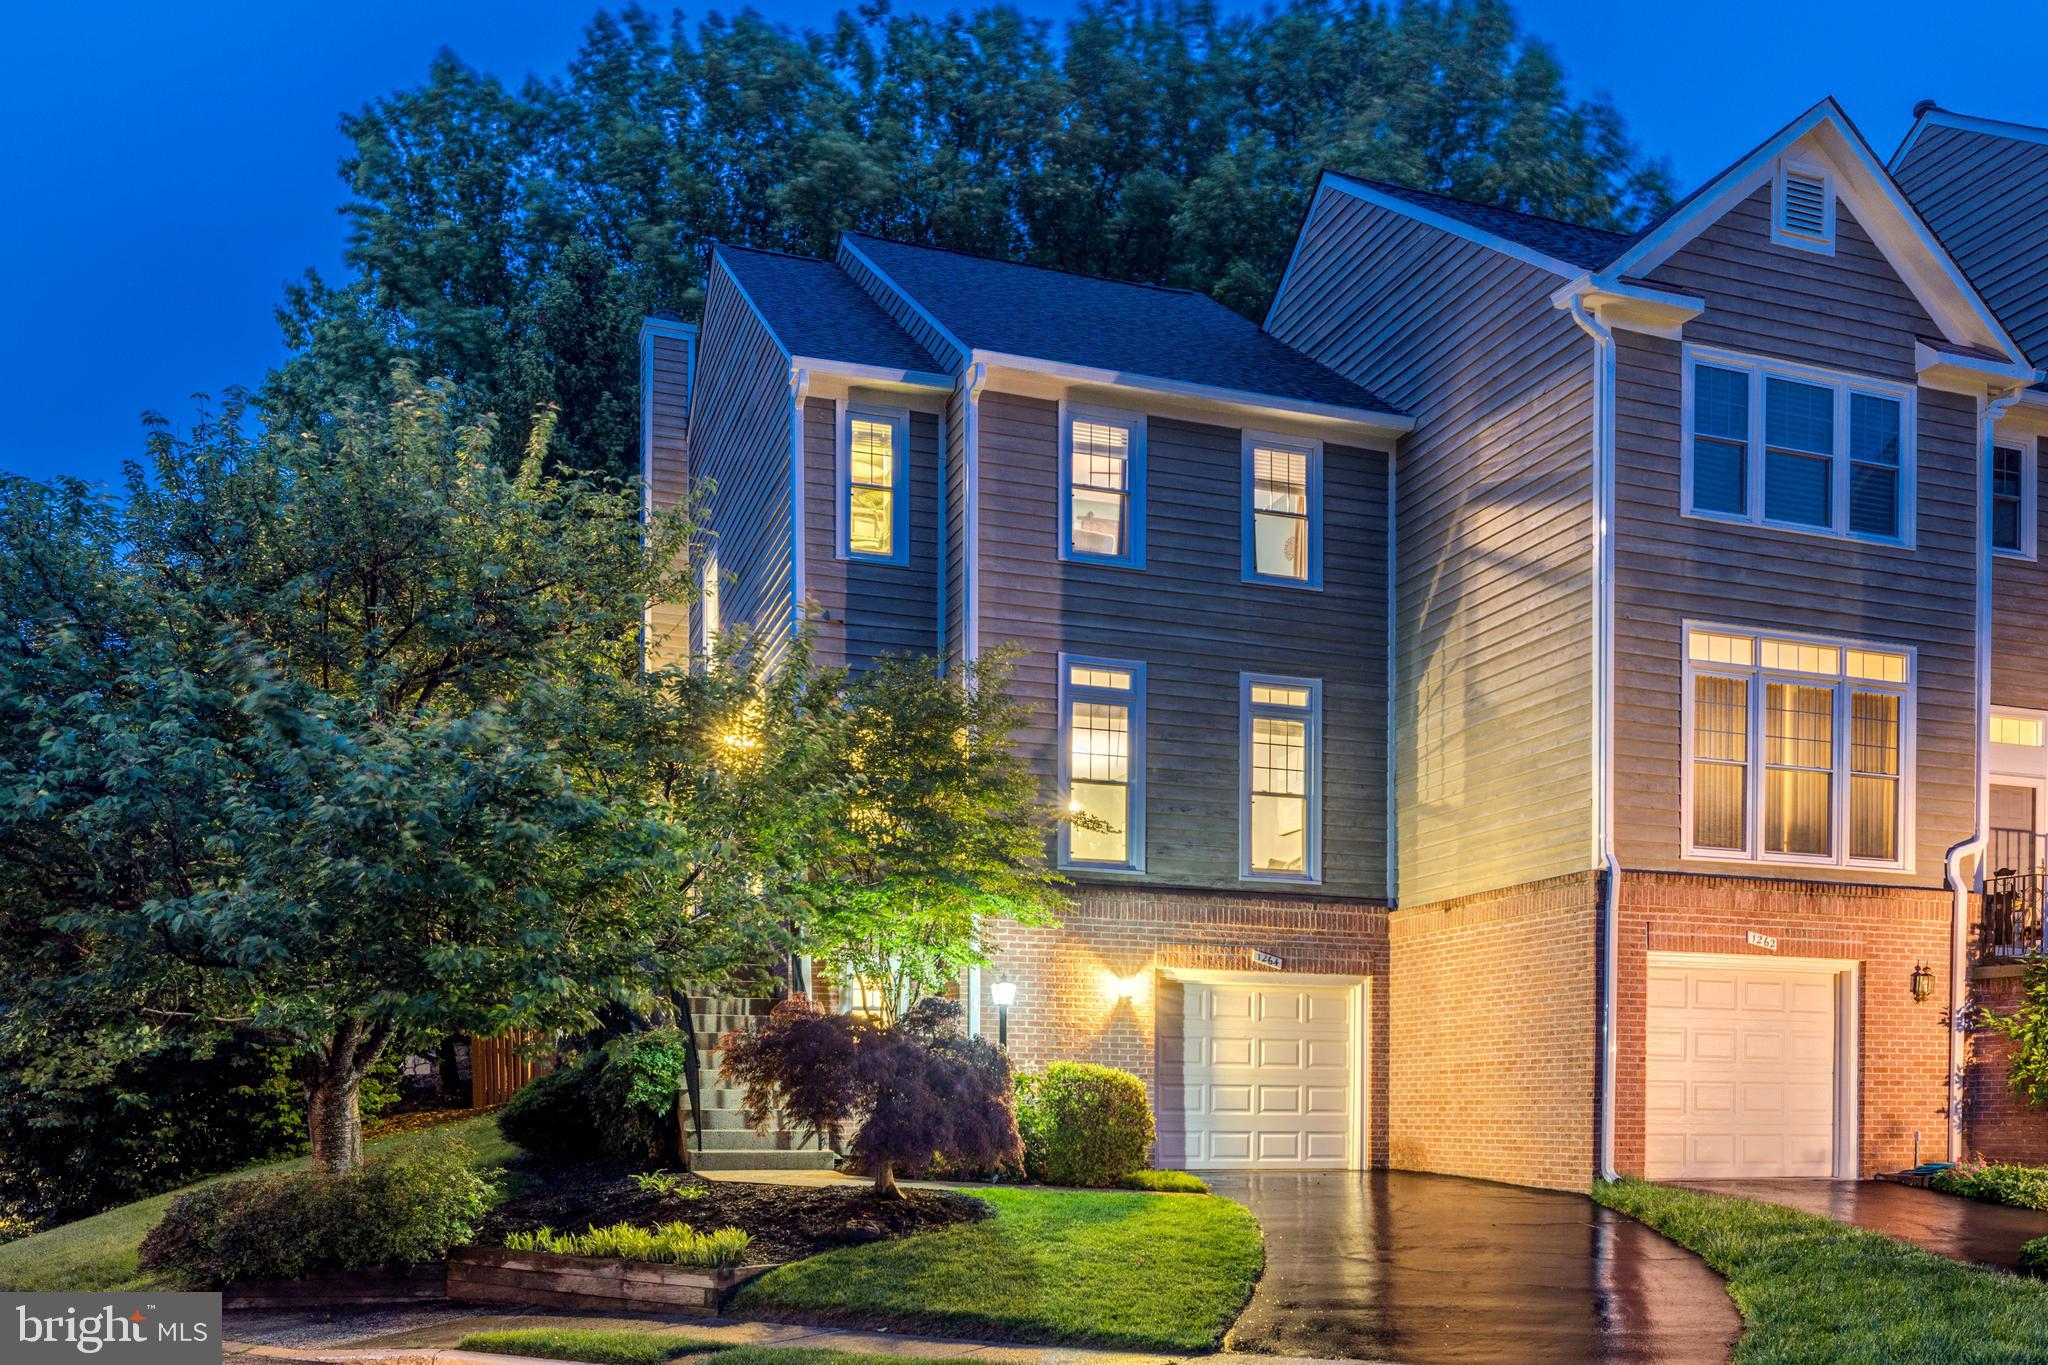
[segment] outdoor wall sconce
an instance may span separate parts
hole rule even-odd
[[[1933,993],[1935,985],[1935,978],[1932,970],[1923,963],[1916,966],[1911,975],[1910,981],[1912,995],[1915,1001],[1925,1003]]]
[[[998,1010],[999,1036],[999,1047],[1007,1049],[1007,1018],[1009,1009],[1015,998],[1017,985],[1005,978],[991,985],[991,997]]]

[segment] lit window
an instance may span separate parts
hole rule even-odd
[[[2004,555],[2031,557],[2035,554],[2037,518],[2029,513],[2034,504],[2035,463],[2032,442],[2016,442],[1994,446],[1990,476],[1990,533],[1993,550]]]
[[[1138,871],[1142,866],[1142,778],[1142,665],[1062,659],[1060,695],[1063,775],[1068,819],[1061,825],[1062,860],[1067,866]]]
[[[717,548],[711,547],[706,553],[701,579],[699,608],[702,631],[700,653],[709,654],[720,632],[719,602],[720,584]]]
[[[907,499],[905,494],[907,418],[905,414],[848,408],[842,434],[842,553],[849,557],[903,563],[907,557]]]
[[[1143,559],[1143,428],[1141,418],[1075,411],[1066,416],[1062,443],[1064,523],[1062,553],[1069,558],[1137,566]]]
[[[1689,359],[1685,431],[1687,510],[1692,514],[1895,544],[1911,540],[1910,452],[1913,428],[1912,390],[1900,386],[1717,352],[1697,352]]]
[[[2043,722],[2039,719],[1994,713],[1990,718],[1990,739],[1992,743],[2034,748],[2043,747]]]
[[[1688,848],[1700,856],[1895,866],[1905,860],[1905,767],[1911,703],[1912,658],[1903,651],[1696,629],[1689,636],[1686,667]]]
[[[1318,878],[1320,683],[1312,680],[1245,678],[1242,683],[1244,812],[1243,877],[1309,881]]]
[[[1322,450],[1320,443],[1293,441],[1247,433],[1243,436],[1244,482],[1244,578],[1316,586],[1320,583]]]

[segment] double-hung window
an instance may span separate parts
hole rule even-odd
[[[1321,442],[1245,432],[1242,439],[1243,578],[1250,581],[1317,587],[1321,586],[1322,450]]]
[[[1317,680],[1246,674],[1240,677],[1242,800],[1242,878],[1311,881],[1319,880],[1320,755],[1321,683]]]
[[[908,561],[907,416],[903,411],[847,406],[840,435],[840,554],[848,558],[902,564]]]
[[[1687,851],[1689,856],[1898,868],[1907,864],[1914,656],[1907,651],[1835,641],[1705,627],[1688,628],[1685,679]]]
[[[699,617],[700,631],[699,652],[707,656],[712,652],[720,633],[720,574],[717,548],[713,546],[706,550],[701,573],[699,600]]]
[[[1061,451],[1062,505],[1061,556],[1072,560],[1141,567],[1144,559],[1144,421],[1134,414],[1067,406],[1062,413]]]
[[[1991,544],[1994,551],[2003,555],[2031,558],[2036,554],[2037,515],[2029,515],[2035,504],[2035,462],[2030,441],[2000,439],[1994,444],[1990,471],[1989,506]]]
[[[1143,664],[1060,656],[1061,780],[1068,818],[1061,823],[1060,863],[1071,868],[1113,871],[1142,871],[1144,863]]]
[[[1913,448],[1915,416],[1913,390],[1907,386],[1700,348],[1687,348],[1684,459],[1685,509],[1689,514],[1890,544],[1911,544],[1913,535]]]

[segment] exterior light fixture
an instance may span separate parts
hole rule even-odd
[[[1935,986],[1935,976],[1929,967],[1923,963],[1916,966],[1911,975],[1910,980],[1912,996],[1916,1002],[1925,1002],[1932,996]]]
[[[999,1047],[1007,1049],[1007,1018],[1009,1009],[1016,997],[1016,985],[1005,977],[991,985],[991,996],[998,1009],[999,1037]]]

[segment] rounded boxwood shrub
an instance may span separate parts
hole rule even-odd
[[[434,1141],[409,1152],[372,1161],[341,1177],[313,1170],[210,1184],[178,1197],[141,1245],[141,1265],[186,1288],[209,1288],[237,1281],[303,1278],[308,1275],[433,1262],[471,1239],[494,1191],[490,1182],[470,1167],[468,1150],[451,1141]]]
[[[1051,1184],[1093,1187],[1111,1187],[1147,1165],[1147,1152],[1154,1135],[1154,1122],[1143,1082],[1133,1073],[1109,1067],[1064,1061],[1051,1063],[1040,1076],[1018,1075],[1016,1117],[1024,1145],[1024,1163],[1029,1178]]]
[[[2020,1268],[2038,1276],[2048,1277],[2048,1236],[2029,1240],[2021,1246],[2018,1257],[2018,1263]]]
[[[522,1088],[499,1114],[499,1127],[506,1139],[531,1154],[552,1161],[673,1162],[680,1154],[679,1108],[687,1063],[687,1045],[680,1030],[661,1028],[616,1038],[567,1067],[542,1076]]]

